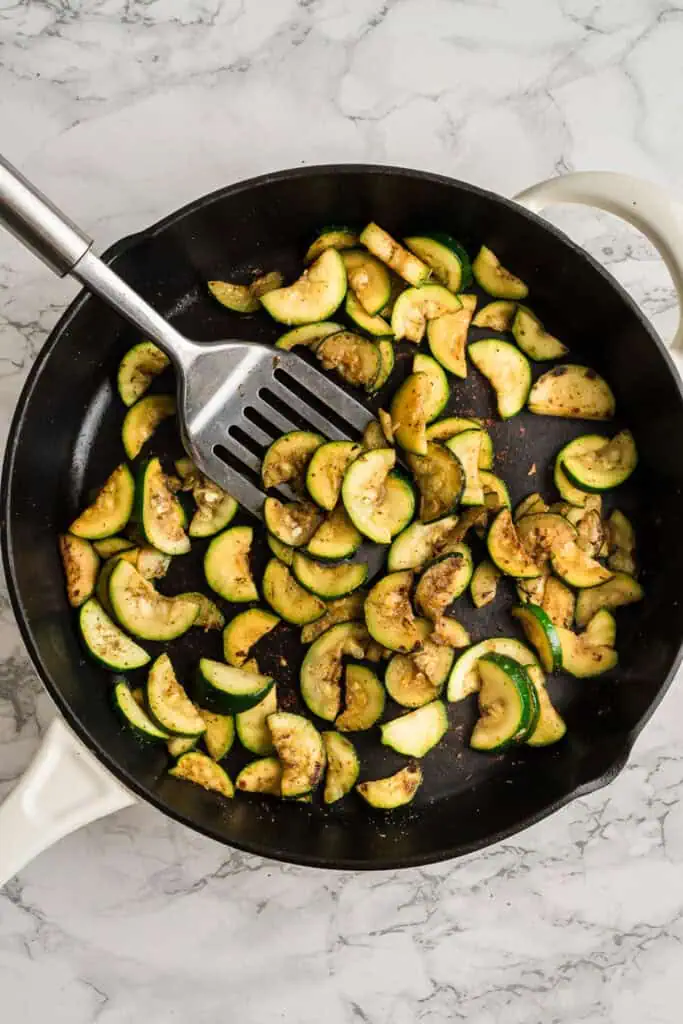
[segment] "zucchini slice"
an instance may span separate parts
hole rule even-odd
[[[578,546],[588,554],[594,557],[598,556],[603,547],[604,541],[604,532],[600,513],[595,509],[572,509],[572,513],[580,513],[576,521],[577,539]],[[573,517],[569,514],[568,518],[571,523]]]
[[[396,273],[411,285],[415,286],[424,285],[430,276],[430,269],[422,260],[406,249],[387,232],[375,223],[371,221],[363,230],[360,235],[360,241],[373,255],[387,265]]]
[[[239,791],[276,796],[281,796],[282,765],[277,757],[263,757],[246,765],[236,777],[235,786]]]
[[[269,716],[268,723],[275,748],[282,764],[281,793],[284,798],[292,798],[304,795],[314,790],[320,781],[325,767],[325,748],[320,734],[313,724],[302,716],[286,712],[277,712]]]
[[[463,248],[448,236],[412,236],[404,239],[406,245],[431,271],[436,281],[454,293],[459,292],[463,286],[465,275],[469,273],[469,259],[464,267]]]
[[[323,522],[320,508],[312,502],[304,500],[284,503],[274,497],[267,497],[264,503],[263,515],[265,525],[270,534],[287,547],[294,548],[304,546],[310,542]]]
[[[482,470],[479,474],[480,480],[484,493],[484,503],[488,508],[496,510],[502,507],[506,507],[511,508],[511,502],[507,486],[501,478],[486,470]]]
[[[422,340],[429,321],[434,320],[447,314],[454,313],[462,308],[461,300],[441,285],[430,285],[408,288],[397,297],[392,313],[391,325],[395,340],[405,339],[416,344]]]
[[[636,468],[638,456],[634,438],[629,430],[620,431],[610,442],[604,439],[601,447],[581,453],[565,449],[562,458],[562,467],[572,484],[587,492],[601,492],[618,486],[627,480]]]
[[[162,654],[153,663],[148,674],[146,690],[146,698],[149,711],[156,723],[169,734],[185,737],[197,737],[204,733],[206,726],[202,717],[177,679],[171,662],[167,654]]]
[[[333,721],[339,713],[341,700],[342,657],[347,656],[363,658],[371,640],[363,622],[352,621],[340,623],[330,628],[315,641],[305,655],[300,672],[300,686],[302,698],[311,712],[326,721]]]
[[[154,378],[170,365],[170,360],[163,351],[150,341],[143,341],[131,347],[120,362],[117,377],[117,385],[119,394],[122,400],[127,407],[134,405],[145,393],[149,388]]]
[[[448,728],[448,720],[445,705],[440,699],[432,702],[391,721],[381,726],[381,743],[397,752],[411,757],[422,758],[442,739]]]
[[[493,443],[490,435],[483,427],[481,422],[475,419],[456,417],[448,417],[432,424],[427,427],[427,441],[448,441],[457,434],[469,429],[479,429],[482,434],[479,462],[479,469],[489,470],[493,467],[494,454]]]
[[[439,697],[452,667],[455,652],[450,648],[425,639],[417,652],[411,655],[394,654],[388,662],[385,674],[385,685],[390,697],[403,707],[416,708],[427,704]]]
[[[478,670],[479,659],[488,654],[500,654],[513,659],[526,667],[533,679],[539,678],[539,683],[544,683],[544,678],[537,660],[531,650],[523,643],[515,638],[495,637],[480,642],[469,648],[457,657],[448,681],[447,699],[452,702],[457,702],[478,691],[480,687],[480,678]]]
[[[68,529],[71,534],[87,540],[96,540],[108,537],[118,532],[127,524],[132,513],[135,487],[131,472],[124,463],[114,470],[98,493],[93,503],[81,513]]]
[[[325,438],[317,433],[308,431],[298,430],[285,433],[271,444],[264,455],[261,468],[261,478],[265,490],[289,483],[297,493],[303,493],[305,489],[307,468],[312,456],[319,447],[325,444]]]
[[[91,598],[81,606],[79,614],[79,628],[86,647],[93,657],[109,668],[120,671],[127,671],[141,667],[150,661],[150,655],[141,647],[120,630],[94,598]]]
[[[140,574],[147,580],[161,579],[166,575],[171,563],[171,556],[162,552],[151,546],[146,546],[137,549],[137,558],[134,564]],[[121,558],[130,553],[128,552],[122,552]]]
[[[362,586],[368,576],[368,566],[364,563],[359,563],[335,565],[325,565],[305,556],[301,552],[296,552],[293,559],[292,572],[298,583],[311,593],[326,600],[331,600],[345,596]]]
[[[244,314],[257,312],[261,307],[258,299],[254,294],[250,286],[226,281],[212,280],[207,282],[207,286],[210,293],[220,304],[231,311]]]
[[[498,582],[501,576],[499,569],[489,560],[483,560],[474,571],[470,583],[470,591],[473,602],[476,608],[484,607],[493,602],[496,597]]]
[[[564,364],[549,371],[537,379],[528,395],[528,408],[532,413],[560,417],[593,420],[607,420],[614,417],[616,402],[608,383],[593,370],[577,364]]]
[[[202,738],[209,756],[215,761],[219,761],[227,755],[233,745],[235,732],[235,721],[231,715],[221,715],[201,709],[200,714],[204,722],[205,728]]]
[[[369,729],[382,717],[385,705],[385,693],[384,688],[374,672],[366,666],[351,664],[346,666],[344,677],[345,688],[345,709],[336,719],[335,724],[337,729],[343,732],[362,731]]]
[[[600,608],[586,625],[584,636],[586,641],[593,645],[615,647],[617,631],[616,620],[612,613],[605,608]]]
[[[321,733],[325,749],[327,764],[323,797],[325,804],[335,803],[353,789],[357,781],[360,771],[360,764],[358,756],[353,745],[349,739],[332,730]]]
[[[334,441],[320,445],[314,452],[308,464],[306,475],[306,486],[310,495],[319,506],[328,511],[333,511],[337,505],[341,494],[341,488],[344,475],[349,465],[362,454],[363,449],[361,445],[348,441]]]
[[[356,790],[371,807],[382,810],[392,810],[409,804],[413,799],[422,782],[422,770],[417,762],[412,762],[389,777],[360,783],[356,786]]]
[[[542,570],[531,558],[521,540],[508,508],[503,508],[497,514],[489,530],[487,538],[487,547],[489,555],[494,564],[504,573],[517,578],[528,579],[542,576]]]
[[[561,580],[573,587],[582,588],[591,588],[610,580],[614,574],[582,550],[575,541],[559,547],[551,553],[551,563],[553,571]]]
[[[395,440],[405,450],[418,455],[426,455],[427,449],[426,428],[428,417],[432,386],[430,378],[425,373],[412,373],[404,381],[395,394],[391,406],[391,418]]]
[[[235,717],[235,726],[238,737],[243,747],[253,753],[264,756],[272,753],[274,749],[267,720],[269,716],[277,711],[277,689],[275,684],[260,702],[247,710],[237,713]]]
[[[372,450],[387,447],[388,441],[380,424],[377,420],[371,420],[364,430],[362,438],[362,445],[365,450]]]
[[[124,537],[120,537],[114,536],[95,541],[93,543],[93,547],[97,553],[101,558],[106,560],[116,554],[120,554],[127,551],[130,551],[136,547],[134,542]]]
[[[558,550],[566,545],[574,544],[577,540],[577,532],[570,522],[562,516],[551,512],[529,514],[518,520],[516,524],[517,533],[525,549],[533,561],[540,566],[545,566],[552,552]]]
[[[642,600],[644,596],[643,588],[634,578],[626,574],[618,572],[610,579],[600,585],[580,591],[576,604],[576,623],[579,628],[587,626],[597,612],[603,609],[612,610]]]
[[[389,447],[368,451],[352,462],[345,473],[342,485],[342,498],[344,506],[353,524],[363,535],[380,544],[389,544],[393,536],[409,522],[414,512],[414,495],[409,485],[401,478],[390,473],[396,461],[396,452]]]
[[[305,263],[309,264],[315,260],[326,250],[332,248],[338,250],[352,249],[358,245],[358,235],[348,227],[330,227],[323,230],[310,245],[304,258]]]
[[[234,794],[233,784],[225,770],[205,754],[195,751],[191,751],[182,755],[168,774],[175,777],[192,783],[210,791],[214,791],[227,798],[232,798]]]
[[[553,705],[545,687],[541,685],[536,685],[536,694],[538,699],[539,711],[537,724],[528,736],[525,742],[530,746],[537,747],[549,746],[560,741],[566,733],[566,724]]]
[[[534,492],[521,500],[515,508],[513,517],[516,524],[523,516],[539,513],[544,513],[548,511],[549,507],[538,492]]]
[[[285,332],[275,343],[276,348],[289,351],[298,346],[308,347],[314,352],[321,340],[332,334],[345,330],[342,324],[330,320],[322,322],[302,325]]]
[[[363,250],[354,249],[342,252],[342,257],[346,270],[349,287],[360,304],[370,316],[378,315],[391,299],[391,280],[388,270],[381,262]]]
[[[529,397],[532,383],[531,368],[526,356],[517,348],[508,342],[498,339],[485,339],[471,344],[468,350],[469,357],[480,372],[489,380],[496,394],[498,412],[502,419],[509,419],[521,411]]]
[[[504,332],[510,330],[518,307],[516,302],[507,300],[496,300],[485,305],[476,315],[473,321],[473,326]]]
[[[436,359],[418,352],[413,358],[413,374],[425,373],[429,381],[430,387],[425,403],[426,423],[431,423],[442,412],[448,401],[450,394],[450,390],[447,377],[442,367]]]
[[[142,706],[138,703],[125,679],[119,679],[115,685],[113,694],[114,704],[124,722],[135,734],[139,738],[146,741],[167,741],[170,734],[161,728],[151,719]]]
[[[594,644],[587,639],[585,634],[579,636],[569,630],[559,626],[557,630],[562,648],[563,669],[571,675],[577,678],[592,678],[603,674],[616,667],[618,660],[618,654],[612,647]]]
[[[546,581],[541,601],[541,606],[554,625],[570,629],[574,619],[576,598],[572,590],[561,581],[550,575]]]
[[[395,366],[395,352],[393,342],[386,338],[377,340],[377,347],[380,358],[380,366],[377,377],[373,383],[372,388],[373,393],[379,391],[387,382]]]
[[[334,249],[327,249],[316,259],[296,282],[289,286],[270,291],[261,297],[261,303],[272,318],[281,323],[289,325],[311,324],[326,320],[337,310],[345,297],[347,285],[346,270],[340,254]]]
[[[170,395],[151,395],[141,399],[130,408],[125,416],[122,428],[122,441],[127,457],[132,460],[138,456],[144,446],[154,433],[162,421],[176,414],[175,398]]]
[[[562,668],[562,649],[557,631],[551,619],[541,607],[532,602],[512,609],[512,614],[520,623],[527,638],[537,652],[543,669],[549,674]]]
[[[196,505],[196,509],[188,530],[190,537],[206,537],[215,535],[227,527],[234,517],[238,509],[237,501],[197,469],[189,459],[176,460],[176,469],[183,479],[184,489],[190,490]]]
[[[388,557],[388,571],[392,572],[408,569],[420,569],[439,555],[448,553],[450,536],[458,524],[458,516],[451,515],[434,522],[415,522],[400,533],[392,543]]]
[[[63,565],[68,600],[71,607],[78,608],[94,593],[100,560],[95,548],[85,539],[69,534],[59,536],[59,548]]]
[[[436,623],[433,631],[430,635],[430,640],[437,644],[453,648],[459,648],[468,647],[471,643],[470,635],[463,625],[457,619],[447,614],[441,617]]]
[[[182,635],[193,625],[198,613],[197,603],[182,596],[171,598],[159,594],[149,582],[143,578],[131,564],[121,559],[115,565],[109,577],[108,588],[109,601],[119,623],[132,634],[143,639],[163,641],[173,639]]]
[[[280,617],[293,625],[305,625],[318,619],[325,613],[325,603],[299,585],[288,567],[276,558],[271,558],[267,564],[262,581],[263,593],[267,602]]]
[[[372,391],[382,368],[379,348],[375,343],[350,330],[333,334],[322,340],[316,348],[315,355],[325,370],[333,370],[347,383],[354,386],[364,386],[367,391]]]
[[[365,604],[365,619],[368,631],[374,640],[390,650],[402,653],[410,653],[418,646],[420,638],[410,599],[413,580],[413,574],[409,571],[402,571],[388,574],[376,583],[368,593]]]
[[[525,740],[535,728],[538,720],[538,700],[535,688],[522,664],[504,655],[491,653],[483,656],[478,663],[478,669],[481,679],[481,687],[479,693],[479,705],[480,715],[470,739],[470,746],[474,749],[487,752],[500,750],[511,744]]]
[[[465,489],[465,472],[458,456],[446,447],[436,443],[428,443],[425,456],[408,454],[407,461],[417,483],[420,495],[419,517],[423,524],[431,523],[449,515],[461,500]]]
[[[460,498],[460,503],[464,505],[480,505],[484,503],[484,491],[481,481],[479,468],[480,454],[483,432],[478,429],[469,429],[460,432],[445,442],[447,449],[457,457],[462,467],[465,480],[465,485]]]
[[[198,700],[201,705],[220,714],[231,714],[246,711],[260,703],[274,686],[274,681],[271,677],[224,664],[207,658],[201,658],[198,665],[196,682]]]
[[[568,353],[568,348],[553,335],[545,331],[541,323],[530,310],[519,307],[516,312],[512,325],[512,334],[518,346],[527,356],[535,361],[546,361],[560,358]]]
[[[502,266],[494,252],[485,246],[482,245],[472,265],[472,270],[476,281],[482,289],[495,298],[510,300],[522,300],[528,295],[528,287],[524,282]]]
[[[381,338],[392,338],[392,332],[390,324],[380,315],[370,315],[358,299],[353,291],[348,290],[345,302],[345,312],[355,325],[374,337]]]
[[[267,543],[273,555],[290,568],[291,566],[295,549],[289,545],[283,543],[269,532],[267,535]]]
[[[429,347],[432,354],[444,368],[456,376],[463,378],[467,377],[466,347],[468,331],[477,302],[476,295],[460,295],[461,309],[429,320],[427,327],[427,335]]]
[[[516,589],[519,600],[522,604],[533,603],[542,605],[544,595],[548,579],[550,575],[546,568],[542,575],[536,578],[526,579],[521,579],[516,581]]]
[[[472,577],[473,569],[472,556],[468,546],[461,542],[456,551],[442,556],[425,569],[418,580],[414,596],[415,604],[420,612],[433,622],[437,622],[447,609],[467,588]]]
[[[635,533],[629,520],[620,510],[616,509],[611,512],[606,524],[609,557],[607,563],[609,568],[616,572],[623,572],[631,576],[635,576],[637,567],[635,555]]]
[[[191,543],[185,531],[185,515],[180,503],[169,487],[168,477],[164,474],[159,458],[155,457],[144,464],[140,471],[136,496],[137,516],[146,541],[159,551],[170,556],[184,554],[190,551]]]
[[[303,627],[301,631],[301,644],[310,644],[334,625],[339,623],[362,619],[366,592],[362,590],[358,590],[347,596],[326,603],[326,612],[320,619]]]
[[[269,634],[281,621],[279,617],[262,608],[250,608],[236,615],[227,625],[223,634],[223,646],[225,662],[234,667],[243,666],[250,656],[251,650],[263,637]]]
[[[197,604],[198,610],[197,616],[194,621],[193,626],[201,628],[206,631],[214,629],[223,629],[225,622],[225,618],[223,614],[215,603],[205,595],[199,592],[187,592],[180,595],[186,600],[192,600]]]
[[[606,439],[599,435],[582,435],[561,449],[555,460],[553,477],[555,486],[563,499],[573,505],[579,507],[584,507],[590,495],[585,491],[575,486],[566,474],[563,468],[564,458],[568,456],[576,456],[593,452],[604,446]]]
[[[204,570],[207,582],[213,591],[226,600],[235,603],[242,603],[258,600],[258,592],[250,567],[250,553],[253,540],[253,527],[240,526],[229,528],[211,540],[204,557]]]

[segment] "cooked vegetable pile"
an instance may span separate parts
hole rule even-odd
[[[113,701],[126,726],[143,740],[167,744],[173,775],[230,797],[238,790],[309,801],[319,785],[328,805],[354,790],[373,807],[389,810],[411,802],[422,781],[420,761],[450,730],[446,704],[477,694],[480,715],[468,741],[473,750],[492,752],[514,745],[546,746],[562,740],[566,727],[546,688],[546,675],[562,671],[581,680],[602,674],[617,666],[615,609],[641,599],[633,527],[618,508],[603,517],[602,494],[625,482],[637,465],[637,450],[630,431],[583,434],[555,454],[553,495],[529,494],[512,510],[506,482],[492,471],[497,453],[485,423],[470,416],[441,416],[471,362],[493,388],[501,420],[521,413],[608,422],[615,415],[615,399],[607,382],[589,367],[566,361],[568,347],[547,331],[526,304],[528,287],[483,246],[472,264],[462,246],[447,235],[408,237],[401,244],[375,223],[358,234],[347,228],[325,230],[310,246],[303,275],[288,287],[276,271],[244,284],[210,281],[212,296],[236,314],[266,313],[289,328],[275,344],[280,349],[302,348],[349,385],[373,394],[385,388],[388,398],[359,441],[335,441],[301,428],[274,439],[262,460],[263,525],[231,525],[239,506],[183,457],[170,466],[143,451],[161,423],[176,412],[173,396],[146,393],[169,360],[149,341],[133,346],[120,363],[117,389],[127,408],[121,439],[127,460],[114,469],[94,500],[59,538],[68,592],[88,652],[113,672]],[[305,648],[296,698],[259,667],[258,644],[272,632],[296,629]],[[166,650],[153,660],[144,642],[169,642],[194,629],[223,630],[223,661],[201,656],[182,683]],[[511,578],[517,596],[509,610],[510,635],[472,639],[457,615],[463,601],[479,610],[495,600],[503,576]],[[380,743],[409,759],[394,775],[358,783],[362,764],[349,734],[374,729]],[[202,551],[207,593],[161,594],[155,583],[197,544]],[[236,738],[254,757],[232,781],[221,763]],[[385,545],[386,571],[370,580],[363,552]],[[271,556],[263,572],[254,573],[253,547],[264,529]],[[411,370],[398,387],[391,384],[398,348]],[[532,386],[531,360],[555,363]],[[467,291],[473,278],[488,298],[478,311],[478,296]],[[248,606],[225,622],[223,603]],[[467,344],[471,326],[492,333]],[[472,546],[488,550],[475,567]],[[329,320],[343,306],[346,323]],[[291,711],[303,702],[311,717]]]

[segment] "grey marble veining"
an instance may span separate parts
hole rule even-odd
[[[679,1020],[683,980],[683,688],[676,686],[639,740],[627,768],[611,787],[579,801],[514,839],[460,862],[404,872],[361,875],[296,869],[233,853],[140,806],[86,828],[40,856],[0,896],[0,1002],[2,1020],[64,1024],[165,1024],[174,1020],[353,1024],[405,1024],[465,1020],[470,1024],[578,1023],[669,1024]],[[364,160],[427,167],[510,194],[546,176],[572,169],[618,169],[678,187],[682,176],[683,11],[660,0],[300,0],[37,0],[0,6],[0,135],[3,150],[105,246],[208,190],[254,173],[300,163]],[[3,438],[24,376],[42,342],[76,289],[53,278],[10,240],[0,236],[0,430]],[[550,214],[622,280],[664,336],[674,328],[677,308],[668,276],[649,245],[610,216],[575,210]],[[53,710],[33,675],[4,596],[0,600],[0,796],[26,767]]]

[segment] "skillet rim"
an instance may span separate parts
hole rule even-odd
[[[35,385],[49,356],[72,321],[92,296],[83,288],[64,311],[50,332],[32,364],[17,400],[8,431],[0,483],[0,545],[10,601],[16,623],[34,669],[56,706],[78,738],[125,788],[175,821],[230,848],[284,863],[335,870],[394,870],[453,860],[497,843],[522,832],[574,801],[612,782],[625,766],[636,739],[666,694],[683,661],[683,635],[670,668],[645,712],[632,729],[621,734],[613,761],[604,772],[584,782],[533,814],[478,841],[407,857],[385,857],[371,861],[288,853],[254,843],[228,840],[216,830],[200,824],[165,804],[163,800],[150,792],[112,758],[89,733],[42,665],[40,653],[22,609],[14,569],[14,559],[9,529],[13,473],[19,439]],[[221,199],[276,182],[310,177],[317,174],[340,176],[347,174],[364,174],[406,177],[458,188],[510,209],[540,226],[587,261],[628,307],[659,352],[675,384],[679,401],[683,406],[683,383],[669,350],[633,299],[613,276],[591,255],[562,231],[521,204],[484,188],[443,175],[402,166],[358,163],[337,163],[288,168],[240,180],[206,194],[173,211],[150,226],[116,241],[100,257],[108,264],[196,211]]]

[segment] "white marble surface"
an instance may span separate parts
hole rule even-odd
[[[683,979],[683,686],[665,699],[617,782],[510,841],[467,860],[421,870],[360,876],[287,867],[229,852],[140,806],[88,827],[39,857],[0,896],[0,1016],[9,1022],[65,1024],[158,1024],[189,1019],[205,1024],[220,1020],[392,1024],[465,1020],[472,1024],[562,1022],[674,1024],[679,1018]],[[105,245],[209,189],[275,167],[332,160],[392,162],[445,172],[510,194],[540,178],[571,169],[614,169],[642,175],[676,188],[682,177],[683,12],[661,0],[299,0],[11,0],[0,5],[0,136],[3,150]],[[27,367],[75,288],[56,279],[6,238],[0,238],[0,429],[4,432]],[[28,762],[52,710],[32,673],[4,597],[0,648],[0,793],[7,791]],[[664,334],[673,328],[676,310],[669,279],[649,245],[610,218],[575,211],[560,221],[624,282]]]

